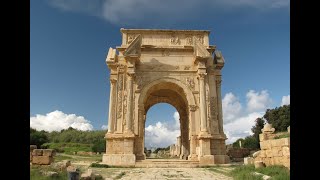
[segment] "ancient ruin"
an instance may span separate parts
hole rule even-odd
[[[274,134],[275,130],[276,129],[271,126],[273,125],[266,123],[268,124],[265,124],[261,134],[259,134],[260,146],[261,150],[254,153],[252,157],[245,158],[244,164],[253,164],[261,166],[265,166],[278,165],[282,165],[290,169],[290,137],[278,138],[281,134],[282,133]],[[290,133],[290,125],[288,128],[288,133]]]
[[[171,30],[149,29],[121,29],[122,37],[122,44],[115,49],[110,48],[105,62],[110,70],[110,91],[108,125],[108,132],[105,137],[107,142],[106,152],[103,156],[103,163],[113,165],[134,166],[136,162],[146,158],[144,151],[144,135],[146,115],[150,107],[158,103],[168,103],[176,108],[180,116],[180,123],[181,133],[179,151],[179,157],[186,160],[197,161],[203,165],[228,163],[229,158],[226,154],[225,140],[226,136],[223,131],[223,124],[221,94],[221,70],[224,65],[224,59],[221,52],[217,50],[215,45],[209,45],[209,30]]]

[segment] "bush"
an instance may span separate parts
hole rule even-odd
[[[109,168],[109,165],[105,164],[92,163],[90,166],[90,167],[103,168]]]
[[[73,154],[73,152],[77,152],[81,151],[90,152],[92,148],[93,145],[91,144],[72,143],[71,143],[46,143],[43,145],[51,149],[54,149],[58,152],[63,152],[67,154]]]

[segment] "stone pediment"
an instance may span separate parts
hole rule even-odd
[[[211,55],[205,46],[199,42],[196,41],[194,44],[194,53],[196,57],[204,58],[208,58],[212,56]]]
[[[140,34],[138,34],[130,43],[129,45],[124,52],[124,56],[140,56],[141,52],[141,45],[142,39]]]

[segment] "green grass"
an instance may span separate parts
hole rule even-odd
[[[68,176],[66,171],[59,171],[48,166],[31,166],[30,169],[30,180],[67,180],[68,178]],[[41,171],[54,171],[58,173],[58,176],[54,177],[47,177],[42,174]]]
[[[253,175],[253,172],[257,172],[261,173],[265,175],[271,176],[271,179],[274,180],[289,180],[290,178],[290,173],[288,169],[283,166],[267,166],[269,167],[254,169],[256,168],[252,165],[247,165],[243,166],[239,166],[233,169],[230,173],[232,177],[236,180],[244,180],[242,179],[251,180],[261,180],[262,178],[262,176]]]
[[[115,177],[115,179],[121,179],[126,173],[125,172],[121,172],[120,174]]]
[[[287,167],[276,165],[278,166],[274,165],[276,166],[269,166],[265,168],[260,168],[256,170],[256,171],[266,175],[268,175],[272,177],[272,180],[290,180],[290,173],[289,169],[285,168]]]
[[[62,155],[64,154],[56,154],[58,155],[54,156],[54,161],[57,162],[65,160],[72,160],[73,158],[68,156]]]
[[[109,168],[110,166],[106,164],[103,164],[93,163],[89,166],[91,167],[102,168]]]
[[[75,152],[83,151],[88,152],[92,151],[92,148],[93,144],[89,144],[75,143],[46,143],[41,146],[46,147],[50,149],[54,149],[58,152],[63,152],[67,154],[73,154]]]

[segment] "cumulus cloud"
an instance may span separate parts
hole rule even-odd
[[[224,97],[222,101],[222,106],[224,118],[224,122],[227,123],[231,122],[233,120],[240,115],[242,108],[242,107],[237,97],[232,93],[227,93]]]
[[[228,138],[226,142],[227,144],[235,142],[237,139],[246,137],[253,134],[251,130],[252,126],[256,125],[255,124],[255,120],[259,117],[262,117],[264,114],[264,112],[253,112],[240,117],[237,117],[234,121],[230,123],[224,124],[224,131]]]
[[[156,147],[166,147],[171,144],[175,144],[176,142],[176,137],[180,136],[180,130],[179,113],[175,112],[173,116],[175,120],[175,124],[170,124],[166,123],[158,122],[154,125],[149,125],[149,126],[145,128],[145,145],[147,148]]]
[[[246,95],[247,99],[247,110],[250,112],[261,111],[266,109],[271,105],[272,101],[268,94],[267,90],[264,90],[260,92],[255,92],[254,90],[250,90]]]
[[[86,120],[83,116],[78,116],[74,114],[66,114],[61,111],[56,110],[45,115],[38,114],[34,117],[30,117],[30,127],[31,127],[37,130],[44,130],[49,132],[54,131],[59,131],[63,129],[67,129],[71,127],[75,129],[82,130],[82,131],[93,130],[93,126],[91,125],[90,121]]]
[[[214,0],[216,1],[208,0],[185,0],[182,4],[180,0],[161,0],[163,1],[155,0],[47,0],[50,5],[57,8],[65,11],[82,12],[92,15],[98,16],[103,18],[110,22],[117,23],[122,23],[126,22],[144,20],[149,17],[150,19],[159,18],[171,20],[184,19],[186,13],[193,16],[193,17],[198,15],[197,10],[204,10],[206,9],[211,12],[227,12],[235,9],[236,8],[249,8],[266,11],[268,9],[289,8],[290,0],[243,0],[239,1],[229,0]]]
[[[108,129],[108,126],[107,125],[103,125],[102,124],[101,129],[106,130]]]
[[[267,108],[269,108],[273,100],[270,98],[267,90],[262,90],[257,92],[253,90],[249,90],[246,94],[246,107],[242,109],[242,105],[237,96],[230,92],[225,95],[222,101],[223,114],[224,126],[224,131],[228,138],[226,143],[232,143],[238,139],[243,138],[252,134],[251,129],[255,124],[256,118],[263,116]]]
[[[290,103],[290,95],[286,95],[288,96],[283,96],[282,99],[281,106],[285,105],[289,105]]]

